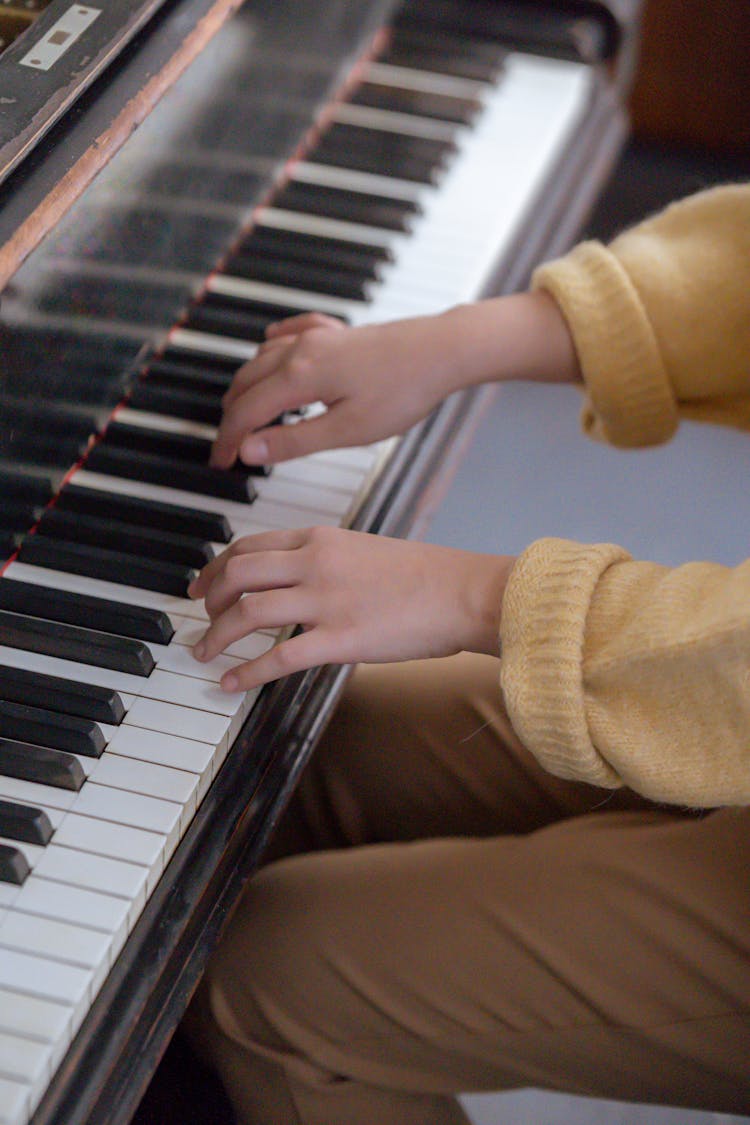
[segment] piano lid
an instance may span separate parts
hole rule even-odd
[[[146,117],[166,91],[237,8],[240,0],[96,0],[96,4],[71,5],[65,0],[53,0],[0,57],[0,288]]]
[[[4,180],[32,148],[36,146],[54,123],[120,52],[165,0],[125,0],[111,5],[72,4],[65,0],[45,4],[34,0],[31,9],[6,8],[0,15],[0,32],[5,42],[13,35],[15,43],[4,52],[0,65],[0,101],[3,111],[0,121],[0,181]],[[16,38],[14,34],[24,26],[20,17],[24,10],[29,17],[29,27]]]

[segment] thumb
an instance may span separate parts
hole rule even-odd
[[[347,443],[337,440],[335,428],[328,412],[312,419],[301,421],[293,425],[279,425],[256,431],[241,441],[239,452],[240,460],[247,465],[273,464],[302,456],[328,448],[334,448]]]

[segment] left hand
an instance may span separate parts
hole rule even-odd
[[[189,588],[190,597],[203,598],[212,624],[194,650],[197,660],[210,661],[234,642],[256,629],[300,625],[305,630],[225,675],[220,684],[227,691],[246,690],[294,672],[329,663],[386,662],[449,655],[462,650],[499,654],[498,634],[503,593],[514,559],[508,556],[492,556],[329,527],[272,531],[241,539],[208,564]]]

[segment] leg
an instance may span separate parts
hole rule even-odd
[[[375,845],[287,858],[265,868],[252,883],[207,974],[193,1020],[232,1097],[240,1121],[320,1125],[455,1125],[463,1120],[452,1095],[459,1090],[536,1086],[606,1097],[744,1112],[750,1111],[750,935],[747,873],[750,868],[750,810],[723,810],[702,818],[652,811],[602,812],[560,822],[522,835]]]
[[[517,739],[501,703],[498,660],[463,653],[453,658],[357,668],[334,716],[301,781],[271,849],[271,858],[312,850],[438,836],[523,833],[560,819],[602,808],[615,809],[651,807],[631,791],[613,792],[562,781],[545,772]]]

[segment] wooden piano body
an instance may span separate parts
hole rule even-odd
[[[519,288],[537,261],[565,250],[579,231],[626,136],[622,100],[632,67],[638,3],[604,6],[584,0],[562,3],[414,0],[402,9],[375,0],[236,4],[229,0],[154,0],[99,7],[52,2],[0,58],[0,511],[3,566],[0,597],[13,581],[156,605],[136,584],[118,586],[118,551],[106,576],[89,574],[70,546],[70,513],[64,534],[44,506],[61,490],[199,506],[201,491],[110,468],[117,428],[210,439],[212,420],[195,416],[196,406],[254,346],[243,327],[286,309],[319,308],[357,323],[437,311],[458,301]],[[98,964],[68,948],[45,948],[43,926],[76,926],[39,896],[45,885],[105,895],[110,889],[54,866],[21,841],[0,840],[27,855],[31,871],[22,885],[0,883],[0,1125],[126,1123],[182,1013],[228,911],[253,868],[345,681],[347,669],[325,667],[276,684],[217,718],[214,756],[199,771],[172,829],[125,825],[164,838],[163,850]],[[407,436],[372,450],[351,451],[257,479],[257,504],[214,496],[204,500],[210,512],[227,511],[234,534],[282,517],[310,524],[324,520],[401,537],[420,531],[484,405],[480,393],[455,396]],[[0,800],[48,806],[55,823],[105,815],[69,804],[92,790],[130,794],[130,782],[95,771],[129,762],[160,786],[169,768],[144,769],[133,735],[150,729],[130,701],[128,741],[104,724],[111,741],[78,794],[58,801],[49,785],[4,775],[0,740]],[[359,295],[341,296],[341,276],[313,291],[308,273],[281,278],[272,251],[295,240],[383,253]],[[218,691],[195,680],[184,643],[199,626],[199,612],[180,593],[166,593],[160,603],[179,627],[174,643],[155,647],[159,684],[175,683],[186,701],[194,683],[199,713],[213,720]],[[7,618],[0,618],[0,666],[63,672],[74,664],[15,649]],[[358,129],[401,153],[398,174],[356,139]],[[191,378],[205,365],[199,395],[174,394],[170,363]],[[37,1026],[22,1006],[52,1012],[56,1029]],[[145,691],[146,715],[168,697]],[[265,271],[245,267],[255,245]],[[261,227],[271,253],[251,241]],[[186,739],[198,742],[191,721],[187,705]],[[103,871],[118,858],[103,846]],[[44,974],[60,962],[62,980]],[[443,49],[453,42],[460,65]]]

